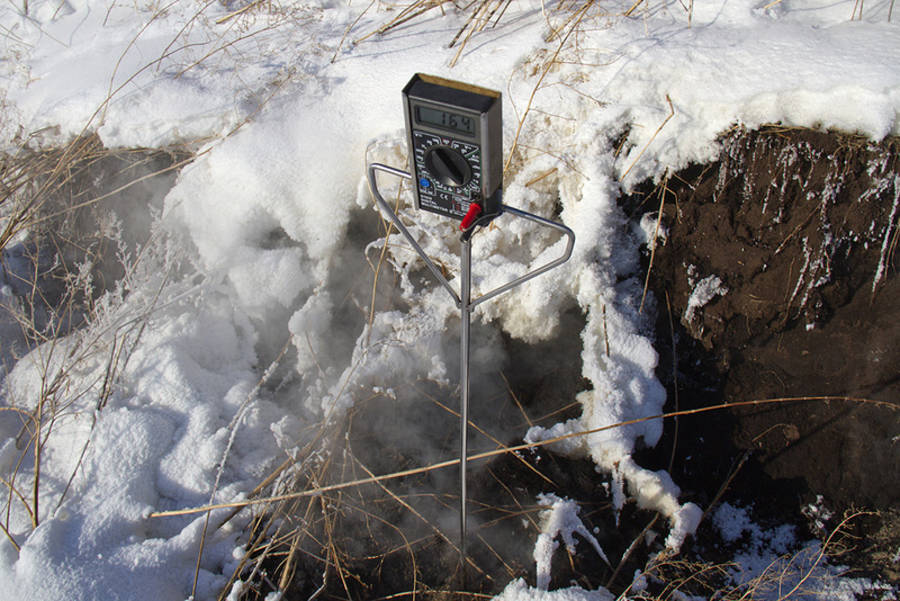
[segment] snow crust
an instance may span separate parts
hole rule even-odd
[[[351,282],[364,276],[346,271],[351,221],[377,219],[363,176],[367,160],[406,166],[399,91],[414,72],[433,73],[503,91],[506,151],[516,138],[519,119],[528,111],[504,186],[507,204],[561,220],[577,233],[573,258],[565,265],[478,308],[475,322],[532,343],[554,335],[562,312],[576,305],[583,313],[582,373],[593,385],[576,396],[584,411],[578,419],[521,434],[532,442],[592,430],[553,445],[555,451],[592,458],[599,473],[610,476],[619,508],[628,498],[663,515],[670,525],[665,545],[674,552],[696,528],[702,509],[679,500],[680,490],[667,473],[647,471],[631,457],[638,444],[654,445],[661,437],[665,391],[654,375],[657,360],[647,315],[640,313],[639,235],[630,229],[615,199],[632,184],[716,155],[716,135],[738,123],[750,127],[769,122],[852,131],[877,139],[900,132],[900,38],[883,2],[853,20],[853,1],[784,0],[769,7],[748,0],[697,2],[689,13],[677,2],[644,3],[631,17],[621,16],[633,2],[614,3],[590,19],[543,80],[541,59],[552,55],[560,41],[548,40],[547,1],[514,2],[498,26],[475,35],[451,69],[457,49],[445,47],[466,16],[429,14],[387,34],[352,43],[391,16],[381,2],[320,0],[233,16],[219,3],[126,3],[103,0],[34,0],[0,6],[3,148],[52,146],[84,132],[96,132],[107,146],[151,146],[199,140],[199,155],[168,194],[159,227],[172,245],[154,256],[125,296],[84,333],[37,348],[10,367],[3,383],[3,406],[33,411],[47,381],[63,373],[73,393],[44,450],[38,527],[15,501],[6,526],[22,550],[0,539],[0,599],[144,599],[180,601],[190,596],[206,515],[148,520],[150,512],[240,499],[297,445],[306,426],[338,416],[364,395],[418,378],[453,384],[457,309],[439,286],[413,279],[419,261],[409,250],[392,243],[386,257],[400,277],[397,305],[351,327],[337,316]],[[514,219],[475,237],[476,295],[560,254],[562,239]],[[241,532],[249,517],[212,512],[193,598],[214,600],[240,556]],[[406,201],[400,212],[427,253],[455,274],[458,244],[454,230],[436,216],[416,215]],[[102,411],[97,408],[112,338],[138,314],[150,318]],[[610,593],[572,588],[546,592],[515,579],[498,600],[608,601]],[[0,470],[8,480],[23,452],[16,439],[22,424],[12,412],[0,412]],[[259,378],[285,342],[292,348],[291,374],[279,389],[260,391]],[[486,370],[503,360],[490,340],[479,351]],[[569,510],[556,532],[579,531]],[[23,490],[34,480],[26,464],[16,475]],[[383,181],[385,197],[396,198],[396,182]],[[182,258],[180,271],[168,268],[172,255]]]

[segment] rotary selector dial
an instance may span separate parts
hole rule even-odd
[[[442,145],[430,147],[424,154],[424,165],[437,181],[446,186],[454,188],[463,187],[472,180],[472,169],[466,158],[456,149]]]
[[[482,173],[481,168],[481,149],[476,144],[429,132],[413,131],[414,167],[415,171],[419,206],[461,219],[465,216],[471,202],[481,198]]]
[[[425,190],[432,185],[455,195],[477,194],[480,190],[481,182],[481,164],[480,149],[477,145],[430,133],[414,131],[414,151],[417,176],[426,178],[430,181]]]

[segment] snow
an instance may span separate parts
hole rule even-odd
[[[690,294],[686,308],[682,317],[682,322],[688,325],[692,325],[697,316],[697,312],[704,307],[717,296],[723,296],[728,293],[728,288],[724,285],[719,276],[712,274],[702,279],[695,285]]]
[[[713,524],[720,532],[724,541],[737,547],[734,564],[728,567],[729,576],[736,590],[752,591],[753,598],[767,601],[787,598],[800,600],[826,598],[838,601],[853,601],[866,590],[882,592],[884,599],[891,598],[888,586],[865,579],[841,576],[847,568],[831,565],[823,559],[823,545],[819,540],[803,543],[799,552],[794,550],[798,543],[793,526],[782,525],[774,528],[764,528],[752,521],[748,508],[722,503],[713,514]],[[817,507],[816,512],[821,513],[822,509]]]
[[[538,588],[530,587],[523,579],[515,579],[509,583],[500,595],[494,597],[495,601],[612,601],[616,597],[602,589],[589,591],[575,586],[548,591]]]
[[[547,590],[549,586],[551,575],[551,560],[554,552],[560,544],[554,539],[559,535],[563,540],[569,553],[575,555],[577,542],[572,534],[577,534],[591,544],[604,563],[610,565],[609,560],[596,538],[590,532],[578,516],[580,509],[573,500],[561,498],[552,493],[544,493],[539,496],[538,500],[541,506],[550,506],[541,512],[540,516],[541,524],[541,530],[535,543],[534,556],[536,564],[536,572],[537,588]]]
[[[854,20],[855,3],[715,1],[699,3],[647,2],[624,18],[632,2],[617,2],[586,18],[549,70],[541,61],[560,47],[547,33],[554,2],[514,1],[498,25],[474,35],[451,68],[457,48],[446,48],[466,15],[429,13],[385,34],[354,43],[390,18],[385,2],[321,0],[230,14],[222,3],[33,0],[0,7],[3,148],[52,146],[84,132],[95,132],[107,146],[159,146],[197,140],[200,154],[166,195],[158,243],[128,279],[128,292],[81,333],[38,347],[12,364],[3,382],[3,406],[31,412],[47,397],[47,381],[66,383],[49,393],[61,406],[42,459],[41,496],[36,528],[23,503],[12,502],[7,528],[22,550],[0,541],[0,596],[11,599],[118,598],[180,601],[191,595],[201,536],[206,535],[194,599],[215,599],[234,567],[245,515],[210,514],[214,527],[204,530],[204,515],[148,520],[151,512],[241,499],[293,450],[306,426],[341,415],[361,396],[417,378],[454,383],[456,308],[439,285],[412,280],[418,259],[400,244],[391,244],[386,259],[400,275],[395,307],[375,312],[370,323],[348,324],[337,315],[349,287],[361,274],[346,271],[350,221],[378,219],[363,178],[367,160],[405,167],[399,91],[414,72],[432,73],[503,91],[505,151],[517,144],[504,185],[506,203],[544,216],[561,206],[560,219],[577,233],[573,257],[566,265],[478,307],[476,322],[532,343],[553,336],[562,312],[576,304],[587,317],[582,339],[582,373],[593,385],[576,396],[584,411],[578,419],[521,433],[530,442],[591,430],[552,446],[557,451],[590,458],[613,482],[617,509],[630,499],[668,519],[667,547],[675,552],[700,522],[701,508],[679,500],[680,489],[667,473],[647,471],[631,457],[638,444],[655,445],[663,429],[659,419],[609,427],[663,413],[666,393],[654,375],[657,360],[647,315],[640,312],[639,244],[648,238],[630,229],[615,202],[624,188],[717,153],[716,136],[738,123],[751,127],[770,122],[857,132],[875,139],[900,132],[900,42],[886,2],[873,4]],[[476,295],[559,254],[559,236],[507,219],[475,239]],[[435,215],[417,215],[407,204],[400,211],[427,254],[453,272],[457,263],[457,234]],[[27,491],[35,476],[18,441],[19,417],[0,411],[0,473]],[[514,579],[498,600],[608,600],[610,593],[572,588],[545,592]],[[293,348],[291,375],[271,391],[261,391],[258,381],[286,344]],[[103,388],[110,350],[128,342],[113,390]],[[493,341],[478,349],[485,370],[503,361]],[[4,303],[12,303],[17,290],[4,270]],[[570,509],[556,532],[579,532]],[[710,278],[699,307],[723,290]],[[385,198],[396,198],[396,183],[383,179]],[[613,144],[627,133],[619,153]]]

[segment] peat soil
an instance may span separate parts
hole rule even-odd
[[[649,289],[656,302],[658,375],[669,391],[669,411],[701,409],[727,403],[735,407],[689,415],[668,423],[664,440],[641,461],[666,467],[671,460],[673,479],[704,509],[723,501],[751,508],[760,524],[794,523],[809,537],[825,538],[850,512],[867,511],[846,526],[853,545],[838,560],[854,572],[898,587],[900,571],[896,556],[900,543],[900,282],[897,276],[900,217],[900,140],[889,139],[877,144],[848,135],[771,127],[760,131],[735,130],[724,137],[718,161],[690,167],[653,184],[647,184],[624,201],[626,212],[658,236],[656,248],[645,253]],[[709,524],[703,524],[695,540],[696,551],[710,553]]]

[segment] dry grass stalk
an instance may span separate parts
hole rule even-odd
[[[753,452],[749,450],[744,452],[738,460],[733,466],[725,480],[721,485],[707,507],[705,508],[698,524],[706,520],[708,516],[717,505],[727,490],[731,485],[742,468]]]
[[[521,403],[518,397],[513,390],[511,385],[505,374],[501,372],[501,376],[508,392],[511,397],[528,425],[529,429],[534,426],[534,422],[530,418],[527,412]]]
[[[678,371],[678,364],[677,341],[668,289],[665,293],[668,322],[670,329],[670,337],[672,352],[672,379],[674,408],[676,412],[680,410]],[[673,433],[673,441],[668,466],[668,470],[671,474],[674,466],[678,441],[679,429],[679,419],[676,415],[673,419],[674,432]]]
[[[632,5],[624,14],[625,17],[630,17],[633,13],[640,5],[644,3],[644,0],[636,0]]]
[[[442,531],[408,503],[381,483],[379,483],[380,488],[392,498],[396,502],[428,526],[434,534],[443,540],[458,552],[458,549],[446,535]],[[403,539],[412,563],[413,585],[412,584],[413,600],[415,597],[417,573],[415,555],[409,542],[405,534],[398,527],[397,531]],[[356,458],[353,458],[357,463],[370,477],[375,475],[371,471]]]
[[[519,142],[518,149],[530,150],[540,155],[544,155],[552,157],[565,166],[568,171],[589,180],[589,178],[584,172],[580,170],[572,157],[560,152],[555,152],[546,148]],[[531,109],[536,113],[541,113],[553,117],[564,119],[566,118],[558,115],[553,115],[537,109]],[[543,178],[539,177],[538,181]]]
[[[120,194],[137,185],[157,177],[179,170],[207,151],[196,154],[185,153],[185,147],[165,149],[133,149],[126,151],[105,148],[95,134],[73,140],[64,148],[38,152],[23,147],[17,156],[3,156],[0,160],[0,204],[7,204],[9,213],[0,236],[0,250],[21,233],[65,218],[69,215],[98,204]],[[166,167],[134,177],[113,189],[94,195],[78,189],[84,179],[104,162],[133,153],[138,153],[163,152],[178,158]],[[64,197],[70,198],[74,202],[59,202]],[[85,200],[76,200],[85,196]]]
[[[667,93],[666,98],[669,108],[669,113],[650,138],[620,178],[623,182],[632,169],[668,122],[675,114],[675,110],[671,99]]]
[[[609,329],[608,327],[607,312],[606,304],[603,302],[601,311],[602,311],[603,324],[604,334],[604,348],[606,357],[610,357]]]
[[[385,231],[384,239],[378,261],[376,265],[372,267],[374,273],[373,280],[369,313],[367,324],[368,326],[368,331],[366,343],[368,347],[371,337],[371,331],[375,316],[375,307],[377,296],[377,288],[382,268],[386,259],[390,244],[390,238],[394,230],[394,225],[392,221],[389,221],[380,215],[382,226]],[[398,190],[395,205],[393,208],[395,214],[398,214],[400,204],[402,199],[403,181],[401,181]]]
[[[474,454],[466,458],[470,462],[545,446],[617,428],[651,421],[744,407],[755,407],[778,404],[805,402],[845,402],[870,405],[900,412],[900,407],[889,402],[848,396],[803,396],[801,397],[785,397],[745,401],[739,401],[642,417],[581,431],[570,433],[549,439],[530,443],[526,443]],[[270,497],[190,508],[151,513],[147,518],[152,519],[189,515],[216,509],[231,508],[241,508],[299,498],[312,497],[344,489],[422,474],[459,465],[459,458],[439,462],[426,466],[404,470],[378,476],[363,478]]]
[[[101,146],[96,138],[76,139],[64,149],[38,153],[23,148],[16,157],[4,156],[0,165],[0,189],[3,195],[0,203],[11,205],[0,238],[0,249],[5,248],[11,239],[31,225],[36,216],[53,195],[61,190],[74,179],[86,171],[97,160]]]
[[[644,306],[649,286],[649,282],[655,256],[666,197],[667,192],[671,193],[667,186],[668,182],[668,169],[667,169],[660,184],[657,188],[660,200],[656,222],[652,238],[649,242],[650,252],[650,257],[639,308],[639,314],[642,313]]]
[[[481,21],[478,17],[482,11],[486,8],[491,0],[480,0],[479,2],[475,2],[472,4],[477,4],[476,9],[470,12],[469,16],[462,27],[457,32],[449,44],[448,47],[452,48],[464,33],[468,30],[470,35],[478,26],[471,29],[468,27],[475,21]],[[460,53],[458,53],[451,62],[451,67],[455,63]],[[463,42],[462,45],[464,48],[468,35]]]
[[[594,3],[594,0],[590,0],[582,5],[567,21],[567,27],[550,59],[546,61],[536,82],[533,87],[524,111],[519,119],[516,131],[504,167],[504,174],[509,171],[512,160],[516,153],[521,133],[538,91],[542,88],[544,80],[559,59],[559,55],[566,46],[571,35],[576,31]]]
[[[500,449],[508,449],[507,445],[503,444],[500,440],[481,428],[478,424],[469,419],[468,425],[484,436],[488,438]],[[548,477],[518,455],[514,455],[520,463],[550,485],[555,486],[555,483]],[[459,413],[429,395],[433,403],[437,405],[445,411],[457,418],[460,417]]]
[[[462,41],[457,52],[450,63],[451,67],[455,66],[463,51],[473,34],[483,31],[491,21],[498,10],[503,7],[494,23],[495,27],[511,2],[511,0],[481,0],[477,5],[474,11],[470,14],[469,18],[450,43],[448,47],[453,47],[462,35]]]
[[[347,26],[333,54],[330,62],[332,63],[336,62],[338,56],[350,32],[373,6],[379,0],[371,0],[368,6],[358,15],[356,19]]]
[[[257,517],[247,550],[220,596],[221,601],[240,592],[242,599],[250,595],[257,599],[265,598],[264,590],[283,591],[290,590],[294,573],[300,565],[300,558],[304,557],[320,566],[323,582],[312,598],[322,595],[332,575],[337,577],[348,596],[354,582],[360,582],[360,578],[346,568],[347,558],[337,538],[341,530],[336,523],[344,512],[364,512],[340,491],[336,496],[325,495],[314,497],[290,499],[266,506],[263,513]],[[296,459],[288,459],[269,474],[250,496],[254,496],[271,486],[276,490],[293,490],[307,488],[319,488],[332,477],[347,479],[348,449],[341,450],[337,445],[346,443],[338,424],[327,420],[317,425],[304,446],[295,455]],[[335,468],[335,456],[345,458],[343,464]],[[226,521],[234,518],[235,511],[227,516]],[[278,582],[265,578],[270,573]],[[241,589],[233,590],[239,581]]]
[[[645,539],[646,535],[659,519],[659,515],[657,512],[650,521],[634,539],[626,549],[616,567],[610,577],[605,584],[605,588],[610,589],[613,585],[627,562],[638,547],[641,541]]]
[[[816,568],[823,560],[838,544],[836,537],[843,532],[851,521],[865,515],[875,515],[871,512],[863,511],[858,511],[846,515],[835,527],[823,543],[813,562],[809,567],[806,572],[787,594],[783,595],[782,599],[790,599],[794,594],[800,590],[813,574]]]
[[[435,8],[440,7],[443,11],[443,5],[452,0],[417,0],[401,10],[399,14],[392,18],[389,22],[353,41],[354,45],[358,44],[373,36],[381,35]]]
[[[501,486],[517,507],[518,511],[502,518],[497,518],[497,521],[511,517],[525,517],[536,531],[540,530],[538,523],[532,515],[537,511],[533,508],[529,509],[524,508],[520,503],[518,498],[504,481],[496,475],[493,471],[489,469],[489,472],[493,479]],[[486,525],[491,525],[489,521]]]
[[[150,303],[126,317],[115,312],[125,295],[134,285],[139,270],[154,242],[151,235],[134,254],[116,234],[116,226],[103,221],[110,219],[108,210],[99,210],[101,202],[114,199],[133,186],[182,167],[192,158],[184,152],[169,151],[166,167],[155,169],[160,152],[140,149],[125,151],[104,148],[96,135],[76,138],[64,147],[37,152],[22,146],[16,155],[0,157],[0,188],[6,215],[0,238],[0,250],[14,242],[30,274],[12,269],[4,270],[18,302],[4,304],[3,309],[20,327],[22,346],[15,351],[21,357],[26,351],[40,378],[40,386],[35,399],[20,399],[32,408],[6,407],[27,416],[17,437],[21,451],[10,476],[2,479],[9,492],[3,531],[14,546],[18,547],[9,528],[13,499],[22,503],[34,529],[46,513],[43,495],[43,451],[61,421],[72,417],[88,396],[96,397],[89,430],[78,460],[57,500],[57,508],[63,503],[86,453],[98,414],[104,409],[158,302],[167,280],[166,276]],[[104,366],[95,381],[72,377],[75,372],[98,365]],[[118,287],[103,280],[103,268],[123,274]],[[27,498],[17,480],[29,479]],[[24,468],[29,455],[30,473]]]
[[[461,9],[451,0],[418,0],[407,5],[387,22],[353,40],[352,45],[359,44],[372,37],[383,35],[429,12],[433,9],[438,8],[445,14],[444,5],[450,2],[457,10],[468,11],[468,17],[447,46],[451,48],[459,44],[459,48],[450,63],[451,68],[457,63],[468,42],[472,36],[488,27],[497,25],[511,4],[513,0],[474,0]],[[335,59],[349,32],[371,8],[375,2],[371,2],[347,29],[332,60]]]
[[[557,172],[559,168],[554,167],[526,182],[525,187],[527,188]]]
[[[292,343],[291,339],[287,339],[279,353],[257,381],[255,385],[248,393],[226,429],[230,432],[228,442],[220,460],[213,487],[209,497],[212,503],[218,491],[219,484],[239,426],[248,406],[257,396],[261,388],[271,377]],[[198,550],[191,595],[192,597],[196,596],[196,590],[201,566],[201,562],[210,520],[211,512],[207,512],[205,518]]]
[[[271,0],[254,0],[246,5],[228,14],[216,19],[215,23],[221,25],[238,16],[253,10],[254,9],[264,5],[268,5],[270,11],[271,9]]]
[[[539,417],[534,419],[534,423],[540,423],[571,410],[580,407],[582,403],[575,401],[564,406],[543,415]]]

